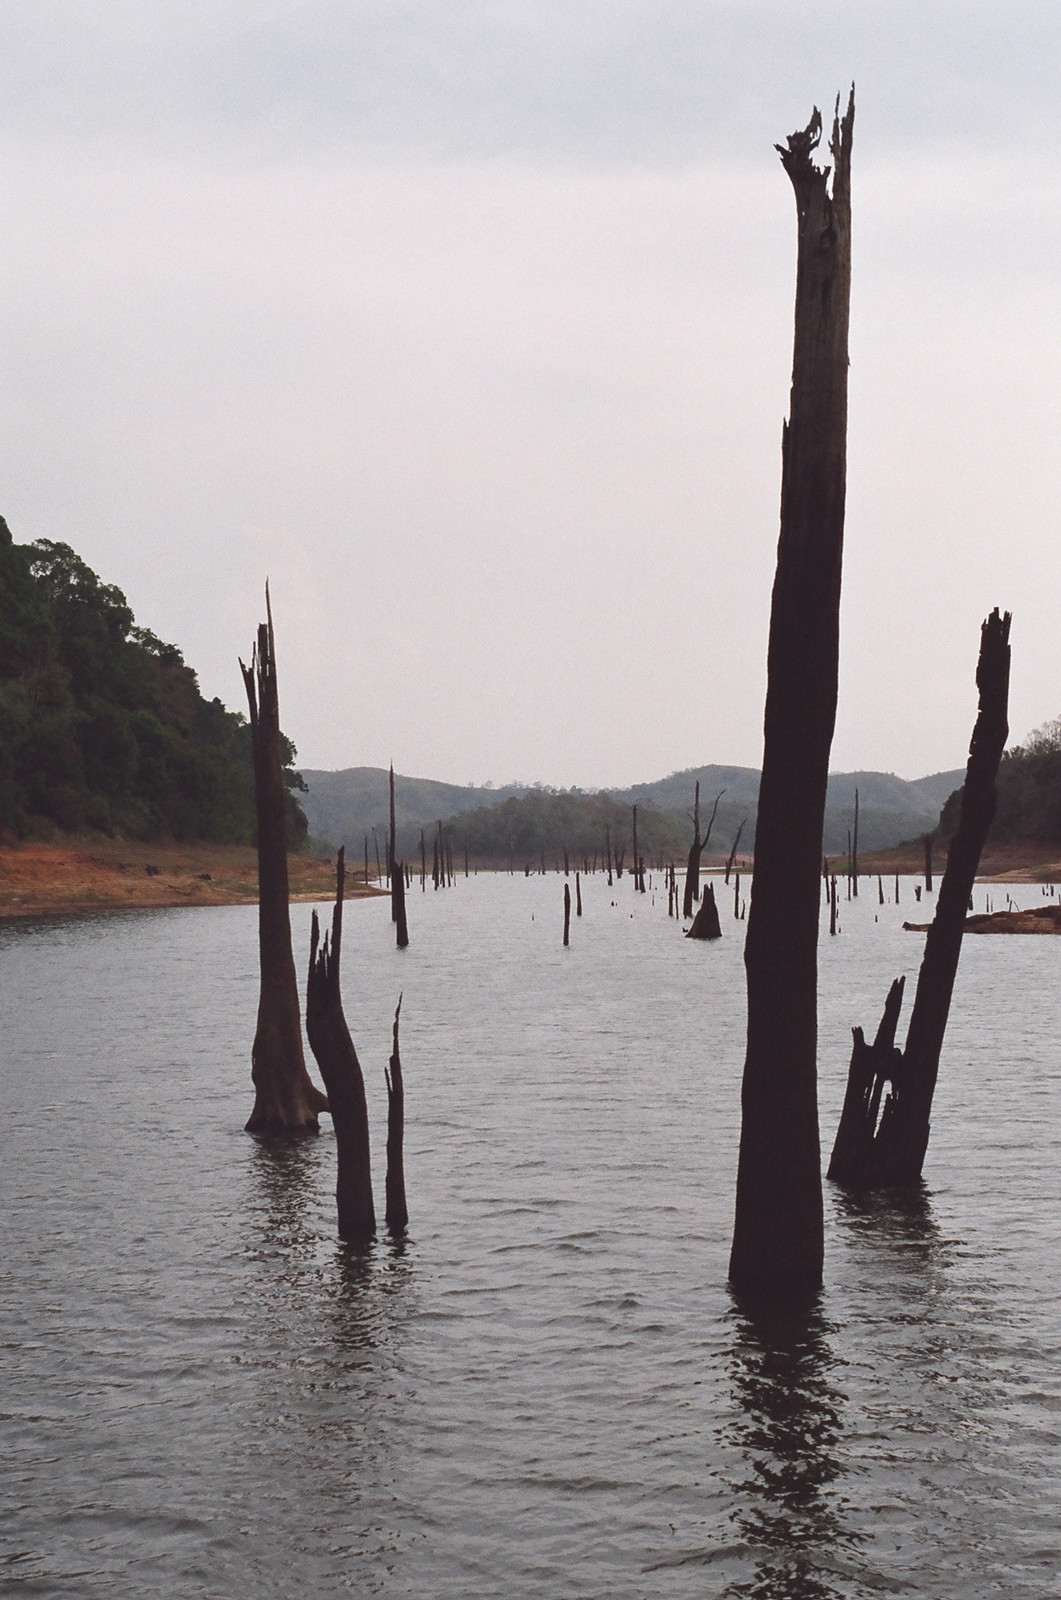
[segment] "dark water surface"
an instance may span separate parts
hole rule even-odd
[[[570,951],[562,950],[560,879],[462,879],[451,891],[410,896],[411,949],[398,954],[383,901],[350,906],[344,952],[347,1011],[369,1083],[376,1155],[382,1157],[390,1018],[402,987],[411,1237],[356,1255],[335,1240],[333,1136],[273,1149],[241,1133],[251,1102],[248,1058],[257,1000],[254,909],[182,910],[0,926],[3,1169],[0,1593],[86,1597],[364,1595],[520,1600],[751,1595],[783,1600],[886,1595],[1044,1600],[1061,1595],[1058,1439],[1061,1420],[1061,938],[968,939],[941,1076],[924,1192],[901,1202],[827,1195],[827,1289],[814,1315],[764,1322],[745,1318],[725,1293],[742,1054],[741,928],[724,909],[720,946],[684,942],[661,900],[591,878]],[[843,934],[821,947],[823,1140],[836,1126],[853,1022],[874,1028],[891,977],[916,971],[922,940],[898,927],[914,908],[908,885],[900,909],[867,897],[841,907]],[[296,907],[296,949],[307,949],[309,908]]]

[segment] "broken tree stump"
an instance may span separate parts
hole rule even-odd
[[[996,778],[1008,731],[1009,635],[1011,617],[996,610],[983,622],[976,679],[980,703],[972,737],[958,824],[939,889],[936,912],[928,931],[904,1050],[889,1052],[884,1072],[881,1062],[870,1063],[860,1029],[854,1029],[855,1042],[844,1109],[828,1171],[829,1178],[851,1187],[888,1187],[914,1184],[921,1176],[931,1128],[931,1109],[966,919],[966,910],[996,805]],[[887,1021],[897,986],[893,985],[884,1011]],[[883,1083],[890,1083],[890,1091],[881,1107]]]
[[[707,883],[703,888],[700,905],[691,927],[684,937],[700,940],[716,940],[722,938],[722,932],[715,897],[713,884]]]
[[[250,668],[239,661],[247,695],[252,746],[257,832],[260,992],[251,1063],[256,1099],[245,1130],[267,1136],[317,1133],[319,1112],[328,1109],[328,1100],[313,1084],[306,1070],[298,986],[291,939],[287,845],[287,804],[284,780],[273,622],[267,584],[266,589],[267,622],[259,626]]]
[[[337,856],[337,881],[330,936],[326,933],[322,944],[316,910],[312,914],[310,959],[307,985],[306,1030],[327,1090],[337,1143],[337,1189],[338,1232],[344,1240],[357,1242],[374,1235],[376,1226],[372,1191],[368,1117],[363,1075],[345,1019],[340,992],[340,969],[345,866],[342,848]]]
[[[387,1163],[385,1185],[385,1220],[388,1230],[393,1234],[400,1234],[408,1228],[408,1215],[404,1170],[404,1088],[399,1043],[399,1026],[402,997],[400,993],[395,1013],[392,1032],[392,1052],[385,1073],[388,1100]]]

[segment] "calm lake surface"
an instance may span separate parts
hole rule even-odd
[[[334,1237],[334,1137],[272,1148],[244,1135],[257,990],[254,908],[164,911],[0,925],[3,1148],[0,1594],[103,1597],[413,1596],[420,1600],[621,1600],[749,1595],[771,1600],[893,1595],[1044,1600],[1061,1595],[1061,938],[968,938],[940,1078],[924,1191],[904,1201],[850,1200],[827,1185],[827,1284],[818,1313],[764,1323],[744,1318],[726,1293],[743,1037],[742,928],[721,888],[724,940],[710,947],[683,940],[662,896],[589,878],[569,951],[562,948],[561,878],[462,878],[448,891],[410,894],[411,948],[397,953],[385,901],[346,908],[345,1006],[368,1082],[381,1206],[386,1062],[394,1006],[401,989],[411,1236],[356,1255]],[[874,1029],[892,976],[917,973],[923,939],[900,925],[922,914],[905,879],[898,908],[866,883],[820,951],[822,1144],[832,1143],[855,1022]],[[297,952],[308,950],[309,907],[293,908]],[[1010,890],[1020,905],[1042,904],[1039,887]]]

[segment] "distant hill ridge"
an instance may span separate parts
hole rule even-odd
[[[676,772],[658,780],[621,789],[591,791],[550,789],[540,785],[465,786],[396,774],[396,813],[399,853],[409,857],[418,846],[420,830],[432,828],[440,820],[459,832],[458,819],[476,813],[473,839],[470,819],[466,825],[469,847],[485,846],[489,831],[482,814],[507,810],[494,820],[508,839],[517,831],[524,851],[577,845],[572,833],[578,827],[599,830],[605,798],[625,814],[633,806],[659,813],[681,827],[654,831],[659,841],[687,839],[696,781],[700,781],[702,819],[705,824],[716,796],[723,790],[710,849],[728,850],[742,821],[747,818],[740,848],[752,847],[760,770],[713,764]],[[832,774],[829,783],[823,847],[829,854],[845,850],[853,820],[855,789],[859,790],[859,836],[861,849],[886,848],[935,828],[944,802],[963,781],[964,771],[955,770],[906,781],[890,773],[867,771]],[[309,792],[301,799],[313,835],[359,854],[374,829],[382,850],[388,826],[388,772],[383,768],[357,767],[340,771],[302,770]],[[565,841],[558,830],[566,828],[569,836]]]

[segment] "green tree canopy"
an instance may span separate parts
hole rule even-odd
[[[20,836],[48,827],[235,843],[254,838],[254,803],[249,728],[244,717],[201,695],[197,679],[178,649],[137,624],[122,590],[102,582],[69,545],[45,539],[20,547],[0,518],[0,830]],[[306,835],[305,817],[292,796],[289,821],[292,844]],[[287,743],[289,791],[303,786],[293,767],[295,748]]]

